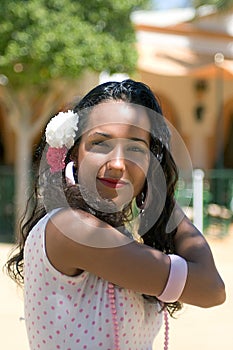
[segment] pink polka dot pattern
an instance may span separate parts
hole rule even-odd
[[[109,304],[108,282],[85,271],[77,277],[70,277],[62,274],[51,265],[46,255],[44,240],[44,228],[50,216],[46,215],[33,229],[26,241],[24,257],[25,265],[25,286],[24,290],[25,296],[25,318],[28,337],[31,350],[53,350],[57,349],[68,350],[86,349],[91,350],[95,349],[114,350],[114,326],[112,320],[111,308]],[[119,333],[119,348],[123,350],[152,350],[152,344],[162,325],[162,313],[158,313],[159,306],[146,301],[140,294],[114,286],[116,308]]]

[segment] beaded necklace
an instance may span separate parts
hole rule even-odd
[[[114,284],[113,284],[109,282],[108,285],[108,295],[110,307],[111,309],[112,319],[114,330],[114,349],[112,350],[120,350],[119,337],[119,326],[117,317],[117,313],[115,295],[115,291]],[[168,313],[166,309],[165,308],[163,312],[164,318],[165,331],[164,336],[164,350],[168,350],[169,332],[169,328]]]
[[[164,338],[164,350],[168,350],[169,334],[169,326],[168,313],[166,307],[163,312],[164,316],[164,323],[165,327]]]
[[[114,326],[114,350],[120,350],[119,339],[119,326],[117,318],[117,314],[115,298],[115,291],[114,286],[113,284],[109,282],[108,285],[108,291],[109,301],[111,309],[113,326]]]

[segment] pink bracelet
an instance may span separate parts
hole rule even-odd
[[[170,270],[168,280],[165,287],[163,291],[158,297],[159,300],[163,302],[173,302],[177,301],[180,297],[182,293],[185,286],[186,281],[188,272],[188,268],[186,260],[181,257],[177,255],[171,254],[169,254],[170,262]]]

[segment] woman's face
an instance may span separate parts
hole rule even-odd
[[[109,101],[96,105],[90,113],[87,127],[82,137],[74,159],[78,169],[78,180],[81,185],[92,193],[96,194],[99,198],[112,201],[116,204],[118,208],[123,206],[140,193],[144,185],[150,161],[150,125],[148,116],[143,108],[120,101]]]

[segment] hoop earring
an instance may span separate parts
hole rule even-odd
[[[142,210],[144,209],[145,205],[147,190],[147,182],[146,182],[143,189],[142,190],[136,197],[136,203],[138,208]]]
[[[70,162],[66,165],[65,172],[65,176],[67,180],[67,183],[71,185],[75,185],[76,181],[76,171],[73,170],[76,168],[73,161],[71,162]]]
[[[75,182],[76,185],[78,182],[78,171],[76,163],[74,161],[73,168],[73,175]]]

